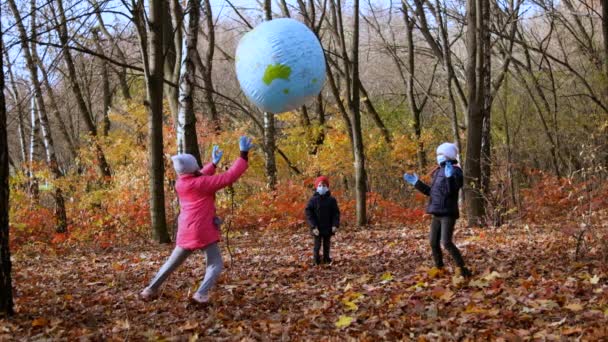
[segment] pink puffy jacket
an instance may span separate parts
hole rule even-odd
[[[179,175],[175,185],[179,200],[181,209],[178,221],[178,229],[176,241],[177,246],[189,250],[200,249],[220,240],[220,230],[214,223],[214,218],[216,214],[215,199],[215,193],[219,190],[232,184],[248,169],[248,161],[239,157],[225,173],[215,175],[215,166],[211,163],[207,164],[201,171],[202,175],[188,174]]]

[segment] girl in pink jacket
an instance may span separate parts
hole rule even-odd
[[[212,163],[207,164],[200,172],[195,158],[188,154],[180,154],[172,157],[173,164],[178,177],[175,185],[179,200],[181,211],[178,220],[178,229],[175,248],[167,262],[163,265],[152,281],[141,293],[141,297],[145,300],[157,297],[159,287],[186,259],[193,252],[200,249],[206,253],[207,265],[205,276],[199,288],[192,298],[193,301],[201,304],[209,302],[208,293],[219,277],[223,267],[221,253],[218,243],[220,239],[219,218],[216,217],[215,196],[216,191],[235,183],[248,167],[248,153],[252,146],[251,139],[246,137],[241,137],[239,143],[241,155],[224,174],[214,175],[216,167],[224,153],[217,146],[213,146]]]

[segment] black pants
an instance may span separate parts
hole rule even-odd
[[[453,258],[457,266],[461,268],[464,267],[464,261],[460,252],[452,240],[454,228],[457,219],[453,217],[441,217],[433,216],[430,234],[430,241],[433,257],[436,267],[440,268],[444,266],[440,242]]]
[[[331,235],[327,236],[323,236],[319,235],[320,236],[314,236],[314,259],[315,263],[320,264],[321,260],[319,253],[320,252],[321,244],[323,245],[323,262],[327,263],[331,262],[330,255],[330,251]]]

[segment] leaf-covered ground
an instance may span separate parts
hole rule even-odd
[[[381,339],[472,340],[501,338],[506,341],[576,339],[596,340],[608,338],[608,269],[597,246],[587,246],[585,259],[573,261],[574,241],[550,228],[520,226],[497,229],[459,229],[455,238],[476,275],[468,282],[455,275],[449,265],[443,274],[432,268],[426,227],[373,227],[365,230],[345,229],[333,240],[333,266],[311,267],[312,241],[305,229],[295,232],[251,232],[230,238],[232,259],[224,248],[226,269],[212,295],[213,304],[206,307],[193,306],[188,300],[204,272],[204,257],[195,254],[166,282],[160,299],[150,302],[139,301],[138,293],[170,253],[172,247],[140,243],[121,248],[97,249],[72,248],[60,250],[40,248],[36,251],[22,251],[14,256],[14,278],[17,314],[14,319],[0,321],[0,340],[72,339],[107,340],[190,340],[197,338],[219,340],[288,340],[351,339],[375,341]]]

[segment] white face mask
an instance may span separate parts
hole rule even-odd
[[[327,187],[323,186],[322,187],[321,185],[317,187],[317,192],[321,195],[323,195],[327,193],[329,189]]]
[[[443,162],[444,162],[448,160],[444,155],[437,155],[437,161],[440,166]]]

